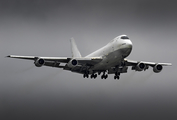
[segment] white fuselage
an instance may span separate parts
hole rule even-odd
[[[132,47],[132,43],[130,39],[121,39],[122,36],[125,36],[123,35],[121,36],[119,36],[115,38],[105,46],[90,54],[86,56],[86,58],[89,57],[101,57],[104,59],[101,62],[93,66],[92,70],[106,70],[112,67],[114,67],[121,64],[121,61],[131,53]]]
[[[90,79],[95,78],[102,73],[101,78],[102,79],[107,79],[109,73],[110,74],[115,74],[114,79],[119,79],[120,73],[127,73],[128,67],[131,66],[133,70],[138,71],[142,71],[147,69],[150,67],[148,66],[153,67],[153,71],[158,74],[163,68],[163,66],[169,66],[173,64],[169,63],[159,63],[153,62],[137,61],[125,59],[131,53],[132,49],[132,43],[128,36],[124,35],[121,35],[115,38],[105,46],[86,56],[87,57],[82,57],[75,43],[74,39],[71,39],[72,57],[48,57],[32,56],[28,56],[10,55],[6,57],[14,58],[30,60],[34,60],[34,63],[36,67],[48,66],[53,67],[62,68],[66,70],[83,74],[83,78],[88,78],[90,74]],[[60,63],[65,63],[65,65],[60,65]]]

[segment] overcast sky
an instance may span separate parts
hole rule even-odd
[[[177,41],[177,9],[175,0],[162,1],[158,0],[103,0],[69,0],[65,1],[57,0],[1,0],[0,3],[0,92],[0,116],[4,119],[23,119],[27,120],[36,119],[82,119],[86,120],[95,119],[111,119],[115,120],[120,119],[163,119],[174,120],[177,116],[176,112],[177,110],[177,73],[176,61],[177,57],[176,49]],[[140,61],[169,62],[174,65],[169,67],[164,67],[161,73],[157,74],[153,73],[151,68],[144,72],[135,72],[130,69],[127,74],[121,74],[119,81],[113,79],[114,75],[109,75],[108,79],[102,80],[99,75],[96,80],[87,79],[83,79],[82,75],[60,69],[47,67],[36,68],[32,61],[21,60],[5,58],[9,54],[41,56],[62,56],[71,57],[71,52],[69,39],[73,36],[83,57],[90,53],[105,45],[112,39],[121,34],[127,34],[133,43],[133,49],[131,55],[127,58]]]

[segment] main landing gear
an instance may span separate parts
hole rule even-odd
[[[106,72],[105,70],[101,76],[101,79],[107,79],[108,78],[108,74],[104,73]],[[101,74],[101,72],[98,72],[98,75],[94,73],[90,75],[91,80],[93,77],[94,79],[98,77],[97,76]],[[116,72],[114,77],[115,81],[117,78],[119,81],[120,77],[120,73],[118,72]],[[87,71],[83,74],[83,78],[89,78],[89,72]]]
[[[83,78],[89,78],[89,72],[87,71],[83,74]],[[97,76],[98,75],[93,73],[90,77],[91,79],[94,78],[94,80]]]
[[[92,79],[93,77],[95,79],[97,76],[97,74],[93,74],[89,77]]]
[[[118,72],[116,72],[114,78],[115,79],[119,79],[120,77],[120,73]]]
[[[120,77],[115,75],[114,78],[115,79],[119,79]]]
[[[84,77],[88,78],[89,76],[89,72],[87,71],[85,71],[84,75],[83,73],[83,78],[86,78]]]
[[[101,79],[107,79],[108,77],[107,73],[106,75],[105,72],[103,72],[103,76],[102,74]]]
[[[83,74],[83,78],[86,78],[84,77],[88,78],[90,76],[87,74]]]

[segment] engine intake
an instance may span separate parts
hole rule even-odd
[[[159,64],[157,64],[153,67],[153,71],[156,73],[162,72],[161,71],[163,68],[163,66]]]
[[[71,61],[67,64],[68,66],[68,67],[72,68],[76,66],[77,64],[78,66],[78,61],[75,59],[74,59],[70,60]]]
[[[40,67],[45,64],[45,63],[44,59],[38,58],[34,63],[36,67]]]
[[[78,60],[73,59],[71,63],[72,63],[73,66],[76,66],[78,62],[76,61]]]
[[[145,69],[146,65],[143,63],[140,62],[136,65],[135,70],[137,71],[141,71]]]

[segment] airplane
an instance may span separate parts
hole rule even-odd
[[[51,67],[61,68],[64,70],[68,70],[72,72],[83,74],[83,78],[94,78],[94,79],[99,75],[101,75],[101,79],[106,79],[108,78],[108,74],[114,74],[114,79],[119,79],[121,73],[127,73],[128,67],[132,67],[132,70],[139,71],[147,70],[150,67],[148,66],[152,67],[154,72],[157,73],[161,72],[163,68],[163,66],[170,66],[173,64],[169,63],[161,63],[151,62],[139,61],[129,60],[125,58],[129,56],[130,52],[131,54],[133,44],[127,35],[120,35],[109,42],[108,44],[92,53],[84,57],[82,57],[73,38],[70,39],[71,44],[72,56],[73,57],[50,57],[30,56],[26,56],[12,55],[6,56],[10,58],[15,58],[29,60],[33,60],[36,67],[48,66]]]

